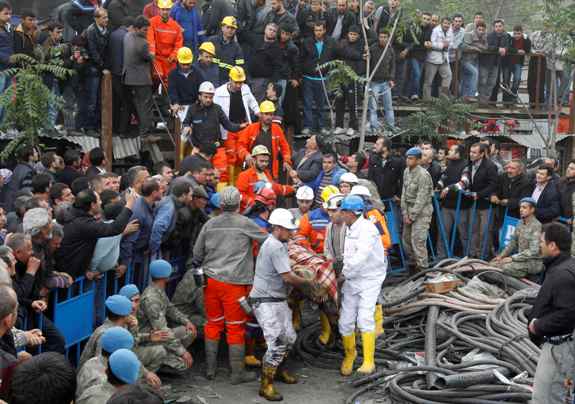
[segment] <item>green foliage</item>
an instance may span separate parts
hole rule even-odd
[[[63,98],[55,95],[44,83],[42,78],[48,75],[52,75],[59,79],[64,79],[73,72],[57,64],[39,62],[26,55],[19,54],[12,57],[12,61],[17,67],[11,68],[0,73],[8,77],[11,82],[7,89],[0,96],[0,106],[4,108],[4,115],[0,127],[4,130],[12,129],[18,131],[18,136],[7,145],[0,155],[1,158],[6,158],[13,154],[23,144],[37,144],[38,136],[40,131],[49,127],[49,110],[52,105],[60,108],[63,104]]]
[[[327,71],[325,76],[328,93],[333,94],[337,97],[343,97],[342,87],[352,84],[353,82],[362,83],[366,81],[365,77],[359,76],[351,67],[341,60],[334,60],[321,65],[318,67],[323,71]]]
[[[439,97],[430,102],[426,110],[417,112],[410,115],[406,119],[404,127],[407,130],[403,136],[408,141],[414,138],[431,138],[458,131],[464,130],[466,125],[471,122],[471,115],[472,107],[465,104],[455,102],[445,97]]]

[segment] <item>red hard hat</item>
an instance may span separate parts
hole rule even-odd
[[[276,203],[277,197],[275,193],[272,188],[263,187],[255,197],[255,201],[258,201],[267,206],[274,206]]]

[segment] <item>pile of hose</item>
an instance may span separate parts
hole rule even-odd
[[[350,378],[350,382],[356,389],[346,402],[356,404],[361,396],[372,397],[384,396],[397,403],[423,403],[427,404],[466,403],[482,404],[509,403],[525,403],[531,399],[532,383],[540,350],[527,336],[527,314],[538,292],[538,285],[510,277],[483,261],[468,259],[457,260],[449,259],[440,262],[432,268],[407,278],[387,279],[382,293],[385,318],[385,334],[378,338],[375,357],[378,371],[368,376]],[[329,349],[318,343],[319,323],[314,322],[301,330],[295,349],[300,358],[308,365],[321,368],[338,369],[343,357],[343,351],[339,343]],[[446,293],[429,293],[425,286],[430,279],[446,275],[461,285]]]

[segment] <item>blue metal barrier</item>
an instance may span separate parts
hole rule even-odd
[[[405,269],[405,257],[401,239],[401,235],[400,231],[401,227],[401,216],[399,208],[393,199],[383,200],[385,208],[385,216],[388,229],[390,233],[391,242],[396,248],[399,253],[400,263],[401,263],[400,267],[395,267],[391,266],[391,272],[399,272]]]

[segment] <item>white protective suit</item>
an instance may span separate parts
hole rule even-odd
[[[387,260],[379,232],[374,224],[361,216],[347,230],[345,240],[343,270],[344,282],[342,288],[342,299],[339,323],[339,330],[342,336],[351,335],[355,331],[356,323],[361,332],[375,332],[374,312],[383,282],[386,276]]]

